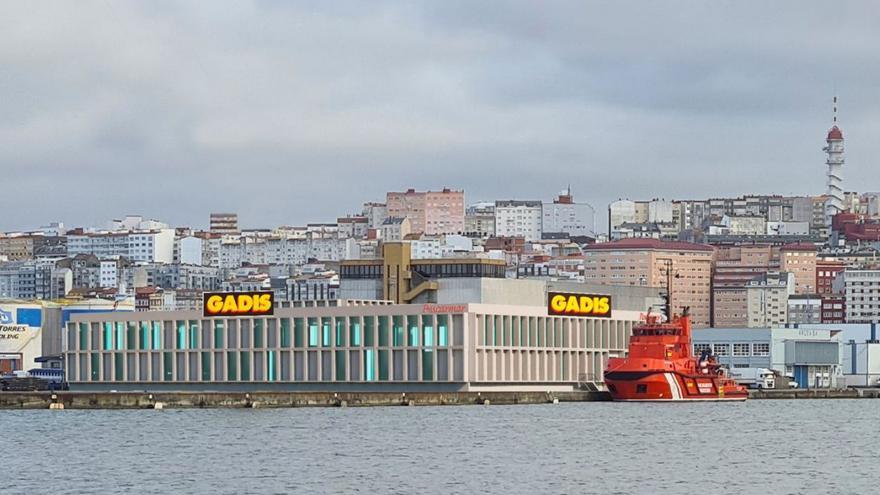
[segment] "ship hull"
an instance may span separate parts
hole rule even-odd
[[[738,389],[735,385],[729,385],[720,377],[701,375],[689,375],[668,371],[645,371],[636,372],[618,371],[606,372],[605,382],[613,401],[650,402],[689,401],[698,402],[725,401],[741,401],[748,399],[748,393]]]

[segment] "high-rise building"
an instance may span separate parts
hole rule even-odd
[[[827,175],[826,204],[826,226],[830,226],[834,215],[845,211],[842,169],[844,164],[844,139],[842,131],[837,125],[837,97],[834,96],[834,109],[833,126],[828,132],[826,138],[826,147],[822,149],[826,154]]]
[[[410,189],[404,192],[387,192],[386,197],[387,217],[409,218],[411,225],[412,231],[430,235],[445,234],[456,234],[464,231],[464,192],[445,188],[440,191],[417,191]]]
[[[227,234],[239,234],[238,219],[237,214],[233,213],[210,213],[210,231],[214,233]]]

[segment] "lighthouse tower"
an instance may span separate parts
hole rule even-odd
[[[833,216],[844,211],[844,198],[842,169],[844,164],[844,139],[842,131],[837,125],[837,97],[834,96],[833,125],[827,134],[826,145],[822,150],[826,152],[827,182],[825,210],[826,225],[830,226]]]

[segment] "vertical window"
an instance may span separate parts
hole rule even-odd
[[[430,347],[434,346],[434,339],[433,316],[431,315],[422,315],[422,334],[423,332],[422,345],[425,347]]]
[[[408,346],[414,347],[419,345],[419,327],[418,316],[414,315],[407,316],[407,322],[409,329],[407,343]]]
[[[491,330],[491,323],[492,321],[490,315],[485,315],[483,319],[483,344],[487,346],[492,345]]]
[[[126,350],[135,350],[138,342],[137,335],[137,324],[134,322],[128,322],[127,327]]]
[[[186,321],[177,321],[176,324],[177,328],[176,333],[176,341],[177,345],[176,349],[186,349]]]
[[[125,348],[124,345],[126,326],[124,322],[117,322],[115,330],[115,350],[122,350]]]
[[[349,317],[349,346],[353,347],[361,345],[361,328],[360,317]]]
[[[201,352],[201,380],[204,382],[211,382],[211,352]]]
[[[364,319],[364,332],[363,337],[364,346],[371,347],[375,345],[374,330],[374,324],[375,320],[373,316],[366,316]]]
[[[260,348],[264,347],[264,328],[263,319],[255,319],[253,323],[253,348]]]
[[[100,381],[100,371],[101,367],[100,358],[100,354],[96,352],[91,354],[91,381]]]
[[[392,346],[400,346],[404,345],[404,337],[405,333],[403,320],[403,316],[399,315],[393,315],[393,339]]]
[[[105,322],[103,332],[104,339],[103,340],[103,350],[113,350],[113,324],[110,322]]]
[[[227,381],[237,381],[237,353],[232,351],[227,351]]]
[[[304,333],[305,334],[304,326],[305,328],[305,323],[303,318],[294,318],[294,346],[298,348],[305,347]]]
[[[389,345],[389,320],[388,316],[378,316],[378,346],[385,347]]]
[[[321,319],[322,323],[322,346],[327,347],[331,346],[331,318],[325,317]]]
[[[276,373],[275,361],[276,353],[275,351],[267,351],[266,355],[267,365],[267,381],[273,382],[277,380]]]
[[[173,352],[163,352],[163,381],[173,381]]]
[[[346,380],[346,372],[345,351],[337,350],[335,353],[335,380],[339,382]]]
[[[153,350],[157,350],[161,349],[162,327],[162,323],[155,320],[152,324],[152,335],[151,342]]]
[[[88,350],[88,337],[89,329],[87,323],[79,323],[79,350]]]
[[[309,347],[315,347],[319,345],[320,338],[319,334],[319,330],[317,318],[308,318],[309,343]]]
[[[196,320],[189,320],[189,349],[198,349],[199,347],[198,339],[199,329],[199,322]]]
[[[281,347],[291,347],[290,322],[290,318],[282,318],[281,321],[280,335],[281,337]]]
[[[224,345],[224,330],[223,325],[224,325],[222,320],[215,320],[214,325],[214,349],[222,349]]]
[[[141,326],[139,340],[139,350],[146,350],[150,347],[148,345],[150,329],[149,326],[149,322],[143,321],[140,326]]]
[[[372,349],[366,349],[364,352],[364,377],[365,381],[376,381],[375,366],[375,351]]]
[[[114,377],[116,381],[124,381],[124,353],[115,353],[114,358],[114,367],[115,375]]]
[[[345,347],[345,317],[335,317],[335,347]]]
[[[438,346],[443,347],[448,346],[448,315],[443,314],[437,316],[438,339]]]
[[[385,349],[381,349],[378,351],[379,373],[379,381],[385,381],[389,380],[389,350]]]
[[[250,351],[240,351],[240,381],[250,381]]]

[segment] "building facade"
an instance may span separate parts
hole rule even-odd
[[[813,294],[817,293],[816,281],[817,259],[817,251],[815,245],[810,243],[796,243],[784,245],[780,249],[780,270],[794,274],[795,280],[795,294]]]
[[[711,282],[714,247],[707,245],[646,239],[628,239],[619,241],[589,245],[584,248],[584,276],[587,283],[657,287],[666,287],[669,267],[671,263],[672,306],[675,313],[681,313],[684,307],[689,307],[692,321],[695,327],[710,327]]]
[[[499,237],[522,237],[527,241],[537,241],[541,239],[543,230],[542,224],[543,216],[542,203],[538,201],[504,200],[495,202],[495,235]]]
[[[438,191],[417,191],[410,189],[404,192],[387,192],[386,197],[387,216],[407,218],[411,221],[412,231],[430,235],[441,234],[456,234],[464,232],[464,192],[445,189]]]
[[[582,382],[600,382],[607,358],[624,354],[634,320],[627,319],[548,316],[545,308],[479,304],[429,305],[396,305],[277,308],[273,317],[205,317],[194,311],[153,312],[75,317],[66,327],[63,344],[67,376],[73,390],[335,390],[418,391],[573,390]]]

